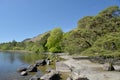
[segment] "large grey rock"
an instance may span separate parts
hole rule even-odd
[[[71,70],[69,66],[62,62],[56,62],[56,71],[65,72],[71,72]]]
[[[60,77],[58,72],[54,70],[51,71],[51,72],[40,77],[42,78],[39,79],[46,80],[60,80]]]
[[[37,72],[36,73],[33,77],[32,77],[28,80],[40,80],[40,78],[43,74],[39,71]]]
[[[46,60],[46,64],[49,65],[50,65],[50,60]]]
[[[35,65],[30,65],[29,67],[28,65],[27,71],[30,72],[37,72],[37,66]]]
[[[103,66],[103,70],[107,71],[111,71],[115,70],[112,64],[110,63],[105,63]]]
[[[19,72],[26,71],[28,69],[24,67],[22,67],[16,70]]]
[[[69,77],[65,80],[74,80],[70,77]]]
[[[49,79],[47,74],[44,75],[39,78],[42,80],[48,80]]]
[[[27,71],[23,71],[19,74],[22,76],[26,76],[28,74]]]
[[[37,66],[41,66],[39,65],[43,66],[41,65],[46,65],[46,60],[38,60],[35,62]]]
[[[36,72],[35,76],[40,78],[43,74],[41,73],[43,72],[39,71],[37,72]]]
[[[40,80],[40,78],[35,76],[34,76],[29,79],[30,80]]]

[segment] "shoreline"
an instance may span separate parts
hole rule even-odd
[[[90,59],[78,59],[80,60],[73,59],[73,56],[68,56],[70,55],[66,56],[68,55],[63,56],[65,55],[61,56],[61,57],[66,59],[67,60],[62,62],[67,65],[71,68],[72,68],[72,70],[71,74],[73,78],[80,77],[85,77],[89,79],[90,80],[99,80],[97,79],[102,80],[119,80],[120,78],[119,74],[120,72],[118,71],[120,68],[120,66],[116,65],[114,65],[115,71],[104,71],[103,68],[103,64],[98,63],[94,63],[90,61],[88,60]]]
[[[15,52],[22,53],[32,53],[32,51],[20,50],[0,50],[0,52],[10,52],[17,53]]]

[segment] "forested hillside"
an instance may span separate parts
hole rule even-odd
[[[94,16],[88,16],[84,17],[77,22],[78,26],[74,29],[68,32],[64,33],[60,28],[56,28],[48,32],[42,34],[36,37],[29,39],[27,39],[21,42],[17,42],[14,40],[11,42],[5,43],[1,43],[0,45],[0,49],[3,50],[25,50],[32,51],[36,53],[45,52],[67,52],[70,54],[75,54],[90,55],[109,56],[116,57],[120,57],[120,8],[117,6],[112,6],[102,11],[96,15]]]

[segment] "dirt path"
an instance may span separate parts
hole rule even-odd
[[[103,71],[102,69],[103,65],[102,64],[94,63],[93,63],[86,59],[78,60],[71,59],[73,58],[70,56],[65,55],[67,56],[60,56],[63,58],[67,59],[67,60],[63,62],[68,65],[68,66],[73,68],[73,70],[77,71],[78,74],[77,75],[82,77],[86,77],[90,80],[120,80],[120,72],[114,71]],[[120,69],[120,66],[115,66],[114,65],[115,69]]]

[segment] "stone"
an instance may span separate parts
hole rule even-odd
[[[60,75],[59,74],[55,74],[51,76],[49,80],[61,80]]]
[[[69,66],[62,62],[56,62],[56,71],[65,72],[71,72],[71,70]]]
[[[40,78],[35,76],[34,76],[29,79],[30,80],[40,80]]]
[[[43,73],[41,71],[37,71],[39,72],[36,72],[35,76],[41,78],[39,77],[43,76]]]
[[[29,67],[28,65],[27,71],[30,72],[37,72],[37,67],[34,65],[30,65]]]
[[[46,74],[42,76],[41,75],[40,80],[48,80],[48,75]]]
[[[40,66],[46,65],[46,60],[38,60],[35,62],[37,66],[39,66],[42,65]]]
[[[23,71],[19,74],[22,76],[26,76],[28,74],[27,71]]]
[[[74,80],[70,77],[69,77],[65,80]]]
[[[110,63],[105,63],[103,66],[103,70],[108,71],[114,71],[115,70],[112,64]]]
[[[24,67],[22,67],[16,70],[19,72],[26,71],[28,69]]]
[[[42,75],[41,71],[37,71],[39,72],[35,72],[37,73],[28,80],[40,80],[40,78],[43,74]]]
[[[50,60],[46,60],[46,64],[49,65],[50,65]]]
[[[51,72],[40,77],[42,78],[39,79],[46,80],[60,80],[60,77],[58,72],[54,70],[51,71]]]

